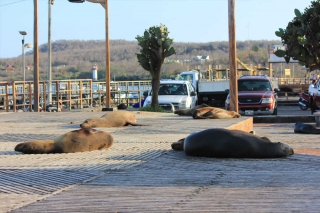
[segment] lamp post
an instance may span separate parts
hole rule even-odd
[[[20,34],[23,35],[22,44],[22,66],[23,80],[25,83],[25,61],[24,48],[25,50],[24,41],[24,36],[28,34],[27,33],[26,31],[19,31]]]
[[[26,79],[25,70],[25,49],[30,48],[32,48],[32,45],[30,43],[24,44],[24,36],[28,34],[27,33],[26,31],[19,31],[20,34],[23,35],[22,44],[22,65],[23,69],[22,67],[23,73],[23,91],[22,89],[23,95],[23,104],[25,104],[25,83]]]
[[[51,63],[52,65],[51,56],[51,5],[55,4],[54,3],[54,0],[48,0],[48,74],[47,78],[48,82],[48,103],[49,105],[52,101],[52,70]]]
[[[99,3],[104,7],[105,11],[105,21],[106,35],[105,39],[106,47],[106,105],[107,111],[111,111],[114,109],[110,108],[110,50],[109,39],[109,35],[108,30],[109,32],[108,25],[108,0],[87,0],[89,2],[95,3]],[[85,0],[68,0],[69,2],[74,3],[83,3]]]

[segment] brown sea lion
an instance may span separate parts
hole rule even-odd
[[[293,149],[287,145],[279,142],[277,143],[272,142],[267,138],[263,137],[263,138],[257,136],[243,131],[237,130],[231,130],[219,128],[209,129],[205,130],[195,133],[191,134],[184,139],[179,140],[178,142],[172,143],[172,149],[177,150],[183,150],[187,155],[194,156],[203,157],[226,158],[275,158],[286,157],[294,154]]]
[[[295,133],[312,134],[320,134],[320,129],[318,129],[314,126],[310,124],[307,124],[299,122],[295,124],[294,131]]]
[[[239,118],[242,116],[234,111],[228,111],[220,108],[212,107],[204,107],[202,108],[196,109],[193,113],[193,115],[192,115],[194,119],[217,119],[234,118]]]
[[[118,127],[130,125],[135,126],[142,126],[141,124],[137,124],[135,115],[133,113],[126,111],[112,111],[114,112],[109,112],[104,115],[100,118],[95,118],[87,119],[81,124],[80,125],[81,128],[92,127],[90,128],[99,127]]]
[[[197,105],[194,107],[190,109],[178,109],[174,111],[174,115],[175,114],[186,116],[192,116],[193,112],[197,109],[205,107],[209,107],[209,105],[205,104],[200,104],[202,105]]]
[[[112,135],[109,133],[89,128],[82,128],[82,129],[71,131],[51,140],[35,140],[18,144],[15,148],[15,151],[21,152],[25,154],[37,154],[60,153],[68,153],[81,152],[106,149],[112,146],[114,141]]]

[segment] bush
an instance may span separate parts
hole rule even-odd
[[[156,112],[166,112],[164,109],[159,106],[151,107],[153,106],[146,106],[148,107],[143,107],[139,109],[139,111],[143,111]]]

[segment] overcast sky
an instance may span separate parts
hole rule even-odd
[[[109,0],[109,39],[122,39],[133,41],[137,35],[143,35],[144,30],[155,25],[165,24],[168,28],[170,38],[174,38],[174,42],[199,42],[228,41],[228,0]],[[235,0],[236,24],[236,41],[255,40],[281,40],[273,33],[280,28],[285,28],[288,22],[294,18],[294,8],[299,9],[302,13],[310,4],[311,0]],[[61,40],[105,40],[105,10],[100,4],[88,2],[82,3],[70,3],[66,0],[54,0],[52,7],[52,41]],[[21,55],[22,51],[20,31],[27,31],[25,38],[25,43],[33,43],[34,19],[34,0],[0,0],[0,58],[15,57]],[[38,37],[40,45],[48,42],[48,0],[38,0]]]

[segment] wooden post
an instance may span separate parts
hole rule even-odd
[[[229,0],[228,8],[229,32],[229,48],[230,78],[230,106],[230,110],[237,112],[238,112],[238,98],[237,73],[237,69],[236,64],[237,66],[236,59],[236,41],[235,37],[236,33],[235,18],[235,0]]]
[[[32,84],[30,81],[28,86],[29,88],[29,112],[32,112],[34,103],[32,103],[32,101],[34,98],[34,91],[32,91]]]
[[[272,63],[269,62],[269,77],[272,78],[273,77],[272,68]]]
[[[16,112],[16,93],[15,82],[13,81],[11,85],[12,85],[12,89],[13,103],[13,112]]]
[[[71,81],[69,80],[67,84],[68,90],[67,89],[68,93],[68,97],[69,95],[68,100],[69,98],[68,102],[69,100],[69,110],[70,110],[73,108],[71,107],[72,103],[72,90]]]
[[[80,80],[79,85],[79,94],[80,108],[81,110],[83,107],[83,102],[82,98],[83,92],[83,84],[82,80]]]
[[[34,0],[34,86],[34,112],[39,112],[39,57],[38,38],[38,0]],[[29,99],[30,102],[32,102],[32,99]]]
[[[108,30],[109,32],[108,21],[108,0],[105,0],[105,7],[104,5],[105,11],[105,19],[106,29],[106,61],[106,108],[110,108],[110,50],[109,35]]]

